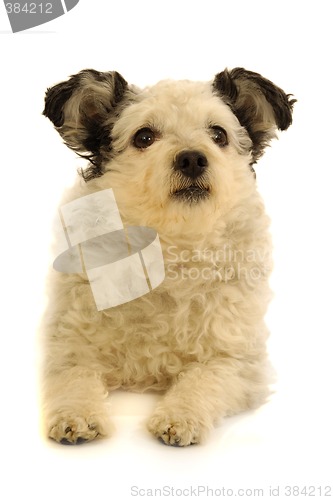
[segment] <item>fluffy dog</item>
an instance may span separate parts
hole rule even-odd
[[[271,247],[268,218],[257,190],[253,166],[278,130],[286,130],[291,123],[294,99],[261,75],[241,68],[220,72],[211,82],[164,81],[143,90],[128,84],[119,73],[84,70],[47,90],[44,113],[53,123],[66,144],[91,162],[67,197],[67,202],[112,187],[124,226],[144,226],[152,228],[158,233],[164,257],[165,279],[157,288],[139,298],[105,310],[97,311],[86,273],[71,274],[52,271],[49,306],[45,324],[44,417],[48,436],[59,442],[76,443],[108,435],[110,428],[107,397],[109,392],[118,388],[163,391],[163,396],[148,423],[148,430],[167,444],[183,446],[201,442],[219,419],[262,404],[268,396],[265,312],[270,298]]]

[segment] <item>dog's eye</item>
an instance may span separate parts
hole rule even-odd
[[[156,138],[155,134],[151,129],[147,128],[143,128],[139,130],[138,130],[135,135],[133,141],[134,146],[139,149],[143,149],[147,148],[153,144]]]
[[[214,126],[210,127],[210,135],[212,139],[215,143],[221,147],[228,145],[228,139],[226,131],[221,127],[216,125],[217,126]]]

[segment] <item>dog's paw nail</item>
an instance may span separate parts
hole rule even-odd
[[[86,443],[89,440],[79,437],[77,440],[73,441],[67,440],[69,439],[64,438],[59,441],[61,445],[70,445],[68,446],[74,445],[78,445]]]
[[[173,435],[171,436],[176,436],[177,432],[173,426],[170,426],[164,434]],[[179,442],[179,439],[178,440]]]
[[[159,440],[159,442],[166,446],[177,447],[182,447],[180,440],[177,440],[173,442],[172,442],[167,439],[163,439],[165,438],[161,437],[157,439]]]
[[[59,442],[60,444],[65,445],[73,445],[74,443],[70,441],[65,438],[62,438]]]

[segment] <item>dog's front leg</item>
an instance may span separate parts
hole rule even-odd
[[[102,379],[101,375],[94,371],[83,367],[76,366],[55,374],[50,374],[45,377],[44,386],[44,420],[48,437],[64,444],[71,443],[78,443],[91,440],[97,437],[109,434],[110,430],[110,425],[107,406],[105,399],[108,393]]]
[[[180,373],[176,381],[167,392],[157,407],[148,424],[149,431],[169,445],[182,446],[202,442],[219,418],[230,415],[262,403],[267,395],[267,388],[262,376],[262,368],[259,362],[248,362],[240,360],[227,358],[217,361],[212,361],[204,364],[198,363],[193,363]]]

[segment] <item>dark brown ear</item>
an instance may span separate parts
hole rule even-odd
[[[69,80],[58,84],[48,89],[45,98],[45,106],[43,114],[50,119],[68,147],[90,160],[95,168],[95,175],[102,175],[102,162],[110,156],[111,148],[111,131],[119,110],[119,105],[127,99],[128,84],[118,72],[99,72],[88,68],[75,75],[71,76]]]
[[[222,72],[216,75],[213,85],[214,90],[228,103],[241,124],[247,131],[253,143],[252,153],[254,164],[263,153],[265,148],[275,135],[276,129],[285,130],[292,124],[292,112],[293,106],[296,100],[291,98],[291,94],[285,94],[283,90],[259,74],[240,68],[236,68],[230,71],[226,69]]]

